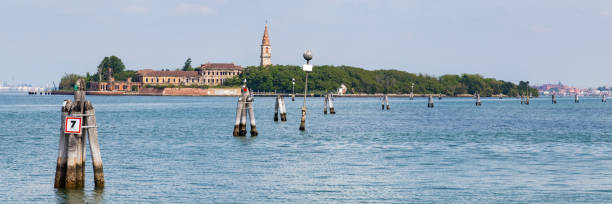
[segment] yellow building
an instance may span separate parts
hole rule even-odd
[[[158,71],[150,69],[144,69],[137,72],[139,82],[145,85],[208,85],[212,86],[217,85],[221,85],[227,79],[238,75],[242,72],[243,68],[232,63],[208,63],[203,65],[195,71]]]

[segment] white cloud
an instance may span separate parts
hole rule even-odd
[[[148,12],[148,8],[144,7],[145,6],[133,5],[129,5],[131,6],[122,7],[121,10],[123,13],[132,14],[143,14]]]
[[[216,11],[208,6],[199,4],[194,4],[182,3],[178,5],[172,10],[172,13],[182,15],[188,14],[203,15],[215,15]]]

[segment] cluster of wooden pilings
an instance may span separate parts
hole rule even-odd
[[[579,98],[578,94],[575,94],[575,98],[574,103],[579,103]]]
[[[525,105],[529,105],[530,101],[530,95],[521,95],[521,104]]]
[[[246,136],[247,130],[246,131],[247,114],[249,117],[251,129],[251,136],[257,136],[258,132],[256,128],[256,124],[254,112],[253,107],[253,96],[252,92],[247,88],[245,83],[241,89],[241,95],[238,100],[237,105],[235,123],[234,131],[233,132],[233,136]]]
[[[284,100],[284,97],[281,95],[277,95],[276,98],[275,102],[274,121],[278,121],[278,118],[279,114],[282,122],[287,121],[286,114],[286,108]]]
[[[334,101],[332,94],[326,94],[324,98],[324,114],[327,114],[327,110],[329,109],[330,114],[335,114]]]
[[[29,90],[28,95],[51,95],[51,92],[49,91],[30,91]]]
[[[58,153],[54,188],[80,188],[84,187],[85,171],[86,143],[85,134],[87,134],[91,153],[94,175],[95,188],[104,187],[104,178],[103,167],[100,150],[98,142],[98,133],[96,123],[96,116],[94,108],[91,102],[85,100],[85,85],[84,81],[81,80],[77,81],[78,90],[74,91],[74,102],[69,100],[65,100],[61,109],[61,122],[59,146],[59,153]]]
[[[386,109],[389,110],[390,110],[389,99],[387,94],[386,94],[382,96],[381,99],[382,106],[382,110],[385,110],[385,106],[386,106]]]

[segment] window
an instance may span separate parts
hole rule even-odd
[[[146,78],[145,81],[148,82],[148,78]]]
[[[158,84],[159,82],[159,78],[156,78],[157,82]]]

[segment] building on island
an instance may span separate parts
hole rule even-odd
[[[226,79],[234,77],[238,75],[242,72],[244,68],[240,66],[236,65],[232,63],[209,63],[201,65],[199,70],[201,74],[206,85],[220,85],[224,83]]]
[[[265,27],[264,34],[262,41],[261,48],[260,62],[260,66],[263,67],[271,65],[271,48],[268,31],[268,27],[266,23]]]
[[[138,80],[144,85],[203,85],[203,81],[198,71],[165,71],[161,70],[161,71],[149,69],[145,69],[141,70],[138,70],[137,73]]]
[[[132,82],[132,78],[130,77],[125,80],[127,81],[115,81],[115,80],[112,74],[112,68],[107,68],[108,72],[106,81],[102,81],[100,75],[100,80],[97,82],[94,81],[90,82],[90,85],[89,90],[98,91],[128,91],[128,92],[137,90],[142,87],[142,84],[137,82]]]
[[[134,91],[148,85],[159,85],[163,86],[168,85],[184,86],[201,85],[206,85],[213,86],[222,84],[229,78],[235,77],[243,71],[243,67],[230,63],[208,63],[202,65],[194,71],[168,71],[147,69],[137,70],[134,82],[131,77],[124,81],[115,81],[112,75],[112,69],[108,68],[110,78],[103,82],[90,82],[90,86],[89,90],[98,91]]]

